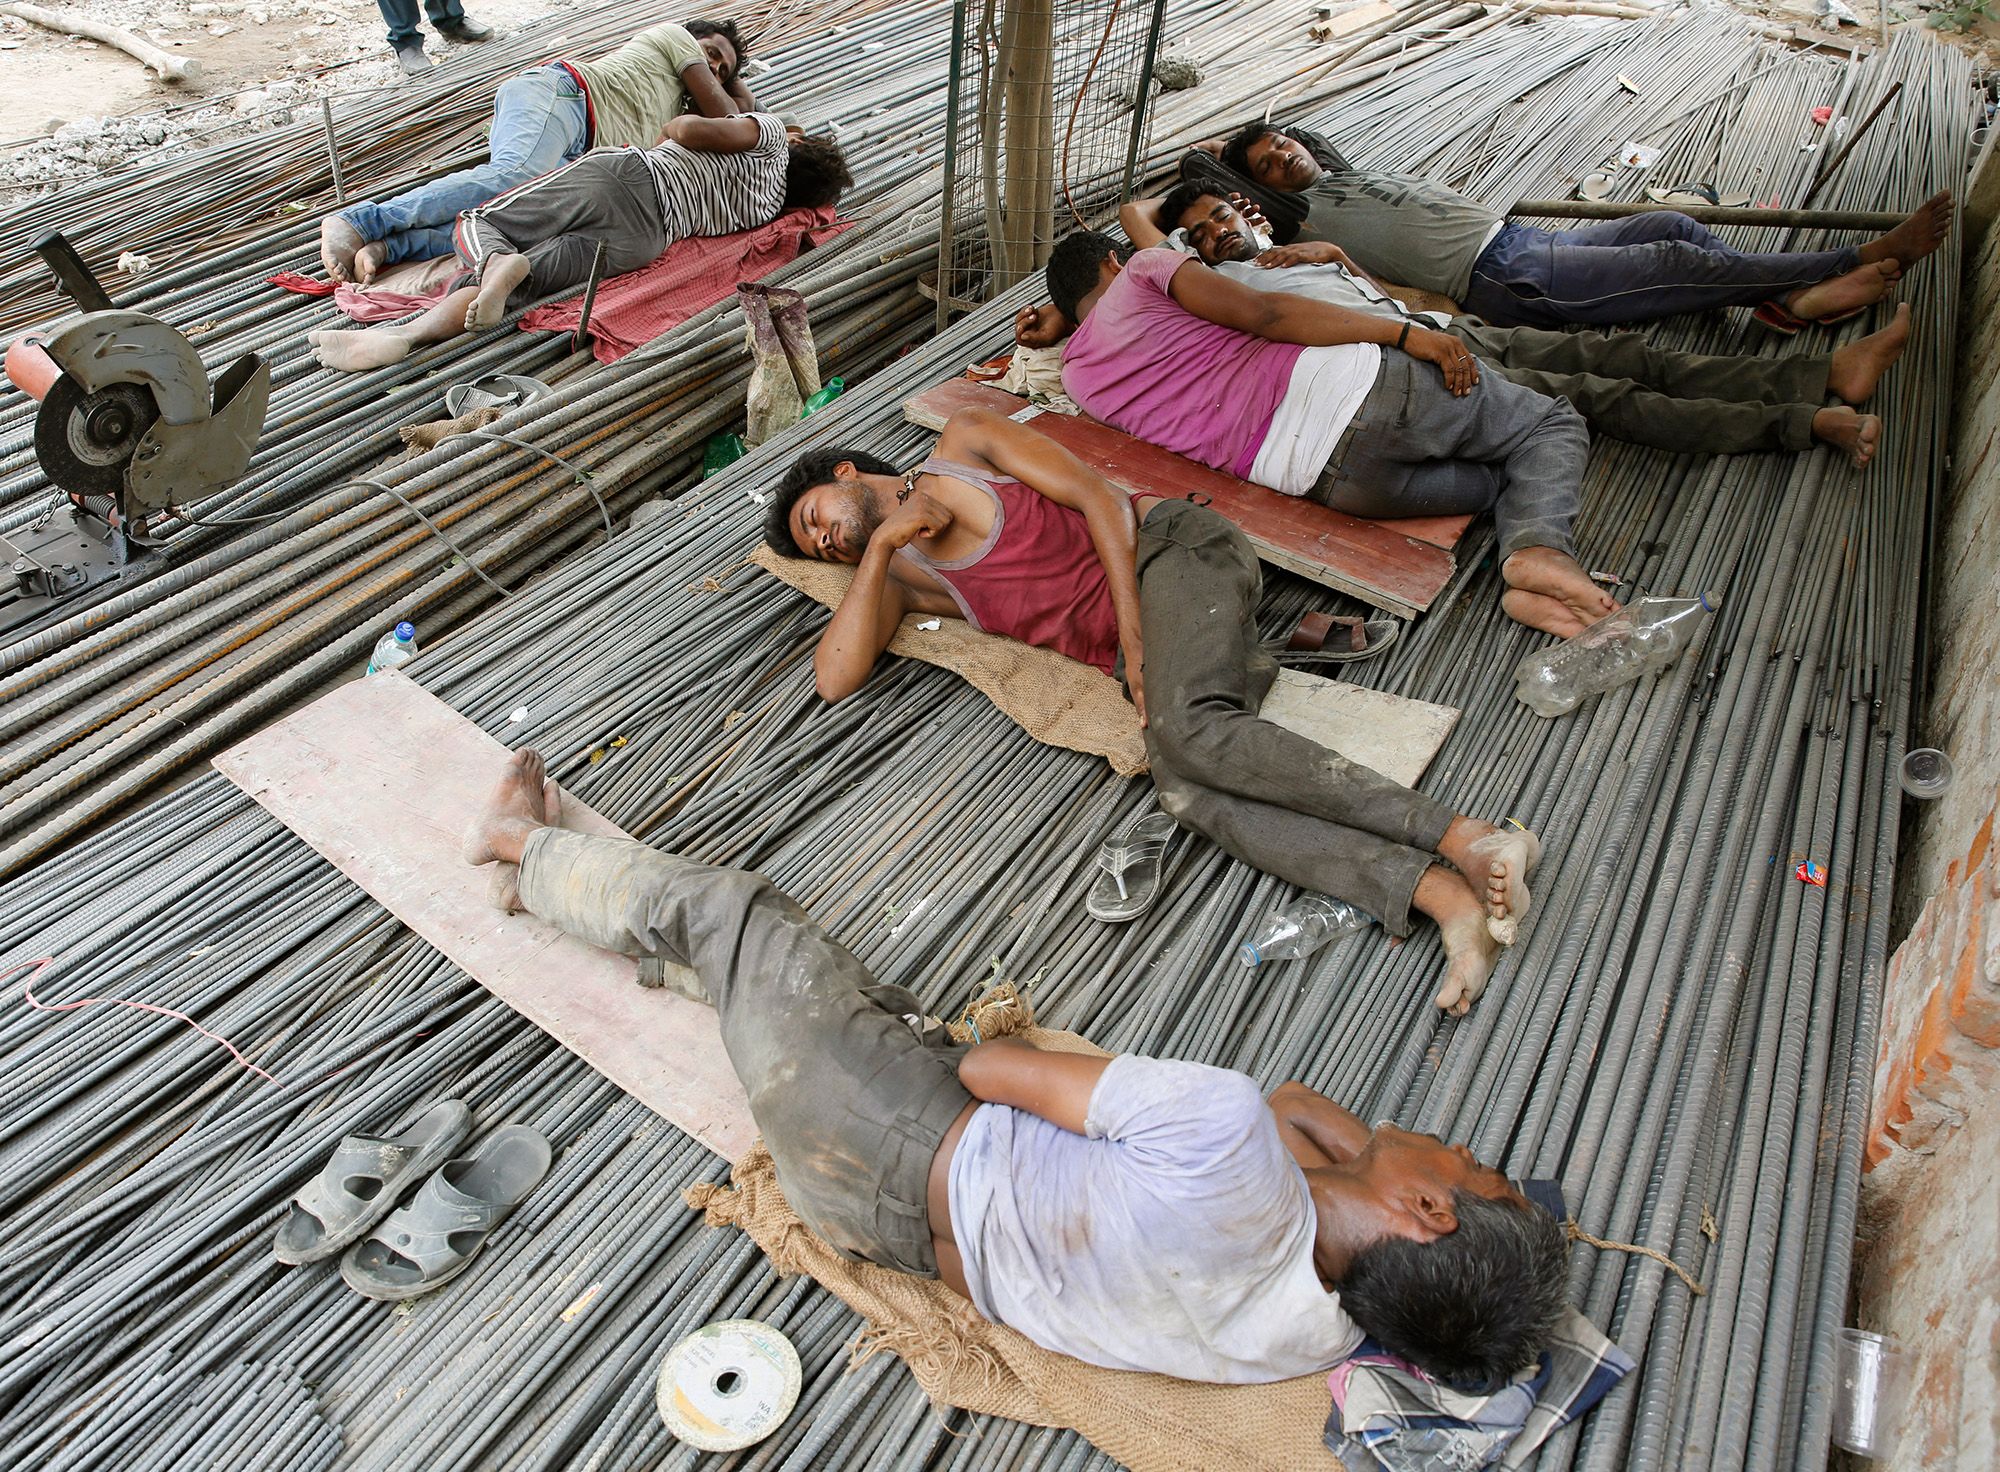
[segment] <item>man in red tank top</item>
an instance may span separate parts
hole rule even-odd
[[[1305,888],[1344,899],[1376,916],[1393,935],[1408,934],[1412,909],[1433,918],[1442,930],[1449,968],[1436,1003],[1461,1015],[1480,994],[1499,952],[1493,933],[1510,934],[1529,903],[1525,878],[1539,851],[1532,834],[1499,832],[1257,715],[1277,671],[1255,627],[1262,573],[1243,533],[1207,507],[1122,492],[1051,439],[989,410],[964,410],[948,421],[928,460],[905,472],[861,450],[826,449],[802,456],[781,484],[767,512],[766,541],[780,554],[854,566],[856,576],[814,652],[819,695],[835,703],[862,688],[906,613],[962,618],[987,632],[1018,638],[1122,675],[1144,727],[1151,772],[1163,810],[1244,862]]]

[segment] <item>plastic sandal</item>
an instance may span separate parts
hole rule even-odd
[[[399,1301],[422,1295],[465,1270],[494,1230],[545,1178],[553,1157],[547,1138],[527,1126],[507,1125],[484,1139],[476,1151],[448,1162],[425,1181],[409,1204],[393,1213],[344,1255],[341,1266],[342,1279],[355,1291],[373,1300]]]
[[[529,376],[503,373],[489,373],[469,383],[454,384],[445,391],[444,402],[447,415],[454,419],[483,408],[514,409],[547,397],[553,392],[548,386]]]
[[[470,1131],[470,1110],[461,1101],[447,1100],[431,1107],[401,1134],[384,1140],[357,1135],[344,1137],[321,1172],[296,1196],[277,1233],[274,1246],[278,1261],[295,1266],[331,1257],[353,1243],[386,1215],[409,1186],[445,1160]]]
[[[1086,912],[1094,918],[1109,923],[1125,922],[1142,914],[1153,904],[1161,887],[1166,849],[1178,826],[1169,815],[1155,810],[1138,819],[1118,836],[1105,841],[1097,856],[1098,872],[1086,897]]]
[[[1356,616],[1309,613],[1302,616],[1279,655],[1280,662],[1288,665],[1343,664],[1371,659],[1383,653],[1397,641],[1402,629],[1401,622],[1391,618],[1364,619]],[[1328,649],[1328,642],[1337,640],[1343,633],[1349,647]]]

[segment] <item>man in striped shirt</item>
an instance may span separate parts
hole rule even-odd
[[[354,372],[398,362],[418,346],[497,326],[513,307],[587,281],[598,245],[604,245],[606,277],[647,266],[678,239],[727,234],[764,225],[786,209],[831,207],[851,180],[841,151],[830,138],[807,136],[771,115],[760,113],[725,118],[675,117],[660,148],[599,150],[460,216],[453,242],[471,277],[415,321],[359,332],[320,330],[308,335],[321,365]]]

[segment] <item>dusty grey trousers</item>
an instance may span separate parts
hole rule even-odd
[[[1701,355],[1656,348],[1641,333],[1561,332],[1531,327],[1504,328],[1461,315],[1444,329],[1465,343],[1486,366],[1515,384],[1571,402],[1591,428],[1612,438],[1671,451],[1728,454],[1758,451],[1799,451],[1812,447],[1812,419],[1825,400],[1832,356],[1768,358],[1745,355]]]
[[[459,256],[477,272],[493,254],[523,253],[531,263],[528,277],[508,298],[512,306],[587,282],[598,242],[607,247],[603,275],[607,278],[641,268],[659,257],[669,245],[655,183],[641,149],[608,149],[591,152],[460,216],[454,237]]]
[[[794,903],[758,874],[703,865],[630,841],[543,828],[530,837],[520,866],[519,891],[524,907],[581,939],[624,955],[655,955],[690,966],[699,975],[719,1016],[723,1041],[790,1205],[823,1239],[850,1257],[925,1277],[937,1275],[927,1205],[928,1172],[943,1136],[971,1097],[956,1078],[957,1049],[922,1044],[901,1014],[923,1011],[912,993],[882,984]]]
[[[1148,724],[1145,736],[1153,781],[1163,810],[1247,864],[1308,889],[1339,897],[1376,916],[1393,934],[1408,934],[1413,892],[1454,816],[1450,808],[1257,715],[1275,677],[1276,661],[1261,647],[1254,616],[1261,592],[1260,564],[1244,535],[1216,512],[1184,501],[1165,501],[1151,509],[1137,535],[1137,556]]]
[[[1495,512],[1501,560],[1524,547],[1543,546],[1574,555],[1571,526],[1580,503],[1580,485],[1588,449],[1588,432],[1575,406],[1486,373],[1465,397],[1452,396],[1436,366],[1385,348],[1377,378],[1308,496],[1326,506],[1369,519]]]

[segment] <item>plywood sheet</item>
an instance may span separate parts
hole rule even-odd
[[[1448,737],[1461,714],[1460,710],[1358,686],[1295,669],[1283,668],[1259,712],[1263,718],[1310,739],[1407,786],[1415,786]]]

